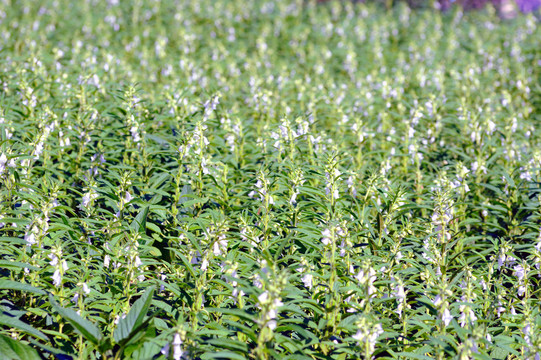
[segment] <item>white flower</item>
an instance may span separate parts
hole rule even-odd
[[[7,157],[3,152],[1,156],[0,154],[0,176],[5,170],[6,166],[5,166],[7,162]]]
[[[82,199],[82,204],[80,205],[84,208],[87,208],[90,204],[92,200],[96,199],[98,196],[97,194],[92,191],[86,192]]]
[[[24,238],[28,246],[34,245],[38,242],[35,240],[35,236],[33,232],[32,231],[28,233],[26,233]]]
[[[351,337],[354,338],[356,340],[361,342],[364,338],[364,334],[363,331],[359,330],[358,330],[356,334]]]
[[[205,257],[202,261],[201,266],[201,270],[205,271],[208,267],[209,263],[207,259]]]
[[[467,318],[468,318],[470,323],[474,323],[477,319],[476,315],[475,314],[472,309],[466,308],[466,309],[462,311],[460,318],[459,316],[459,320],[461,327],[464,327],[465,326],[467,322]]]
[[[532,345],[530,337],[531,325],[532,324],[527,324],[523,327],[522,331],[525,336],[525,340],[528,345],[530,346]]]
[[[170,349],[170,345],[168,342],[160,351],[161,354],[166,356],[166,358],[168,357]]]
[[[223,234],[219,236],[218,241],[216,241],[213,245],[213,252],[215,256],[220,256],[226,253],[227,251],[228,242],[225,238],[225,234]]]
[[[267,322],[267,326],[272,330],[273,330],[277,327],[277,323],[276,320],[272,319]]]
[[[53,281],[53,284],[57,287],[59,287],[61,284],[61,274],[59,269],[57,269],[54,273],[52,277]]]
[[[180,360],[184,354],[184,349],[183,351],[182,346],[183,342],[180,336],[177,332],[174,336],[172,344],[173,346],[173,359],[176,360]]]
[[[90,292],[90,290],[87,284],[85,283],[83,283],[82,286],[83,292],[88,295]]]
[[[287,127],[283,125],[279,125],[279,130],[280,128],[282,138],[287,139],[288,139],[288,131]]]
[[[368,295],[372,295],[376,292],[376,288],[373,284],[376,279],[376,273],[374,269],[370,268],[367,272],[361,269],[355,277],[359,282],[362,286],[363,285],[367,286]]]
[[[448,326],[453,318],[453,317],[450,312],[449,309],[445,309],[442,315],[442,320],[445,324],[445,326]]]
[[[290,203],[291,205],[295,205],[296,203],[296,199],[299,193],[298,191],[295,191],[291,197],[290,199]]]
[[[52,266],[57,266],[59,262],[59,261],[58,257],[54,254],[50,254],[47,256],[51,259],[50,264]]]
[[[313,276],[310,274],[306,274],[302,277],[301,281],[305,284],[303,285],[309,289],[313,288],[312,287]]]
[[[34,151],[35,159],[38,159],[41,154],[43,151],[43,142],[39,142],[36,146]]]
[[[322,237],[323,236],[321,240],[324,245],[330,245],[331,243],[331,233],[329,229],[325,229],[322,233]]]
[[[134,142],[138,142],[142,139],[141,138],[139,134],[137,126],[132,126],[130,130],[130,132],[132,136]]]
[[[501,253],[498,258],[498,267],[501,268],[505,262],[506,258],[506,255],[503,253]]]
[[[258,306],[261,308],[265,308],[267,312],[263,312],[261,321],[263,326],[267,326],[269,329],[274,330],[277,325],[276,319],[278,315],[277,308],[283,305],[282,301],[278,297],[271,300],[271,295],[269,291],[265,291],[258,296]]]
[[[368,324],[363,324],[358,330],[356,334],[351,336],[356,340],[363,345],[367,343],[369,350],[367,351],[371,354],[374,352],[377,339],[383,332],[381,324],[377,324],[373,326],[365,326]]]
[[[524,267],[520,265],[516,265],[515,267],[514,265],[514,273],[517,277],[519,280],[523,280],[525,276],[525,271]]]
[[[204,156],[201,160],[201,167],[203,174],[210,174],[210,172],[207,166],[207,161],[205,157]]]
[[[528,171],[523,171],[520,175],[520,179],[523,179],[528,181],[532,181],[532,176],[530,172]]]
[[[393,291],[392,296],[396,298],[398,303],[398,304],[396,312],[401,318],[402,312],[406,306],[406,295],[404,287],[401,283],[402,282],[398,282],[394,288]]]
[[[269,292],[267,291],[265,291],[258,296],[258,300],[260,304],[263,304],[267,302],[269,297]]]
[[[165,274],[160,274],[160,280],[165,281],[167,277]],[[165,286],[164,284],[160,284],[160,288],[159,292],[163,292],[165,290]]]

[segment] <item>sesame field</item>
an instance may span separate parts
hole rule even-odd
[[[455,5],[445,12],[410,8],[402,2],[389,9],[372,2],[281,0],[124,1],[4,0],[0,2],[0,360],[74,359],[232,359],[351,360],[364,359],[540,359],[541,348],[541,27],[534,14],[520,14],[512,19],[501,19],[492,7],[468,12]]]

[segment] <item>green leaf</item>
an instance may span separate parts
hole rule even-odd
[[[248,347],[245,343],[232,339],[225,337],[217,337],[219,338],[214,338],[210,339],[206,342],[217,347],[235,351],[235,350],[241,352],[245,353],[248,352]]]
[[[27,269],[36,271],[40,269],[39,268],[35,266],[21,262],[15,261],[4,260],[0,260],[0,268],[23,268],[21,269],[27,268]]]
[[[381,236],[383,234],[384,226],[384,220],[382,215],[379,211],[378,213],[377,219],[378,233]]]
[[[0,354],[2,359],[17,360],[42,360],[37,351],[33,348],[17,340],[11,338],[4,335],[0,334]]]
[[[234,316],[247,321],[254,322],[255,322],[254,316],[241,309],[218,308],[206,308],[206,309],[209,313],[216,312],[221,313],[225,315],[229,315]]]
[[[143,323],[144,319],[148,312],[152,299],[155,290],[155,286],[151,286],[133,305],[127,316],[119,321],[118,325],[113,334],[114,340],[118,343],[128,339],[133,335],[132,333]]]
[[[150,222],[146,225],[148,229],[156,233],[162,234],[162,232],[160,228],[158,226]]]
[[[15,290],[28,292],[37,294],[41,295],[45,295],[47,293],[46,292],[38,288],[34,287],[30,285],[15,281],[9,280],[0,279],[0,290]]]
[[[34,336],[40,339],[47,341],[49,340],[45,334],[26,323],[14,317],[6,315],[0,315],[0,325],[1,325],[20,330],[26,333]]]
[[[246,359],[246,357],[242,355],[233,352],[227,351],[219,351],[221,352],[207,353],[203,354],[200,358],[204,360],[209,359],[235,359],[242,360]]]
[[[151,359],[155,356],[160,353],[161,348],[162,347],[152,341],[147,341],[141,345],[141,343],[130,346],[129,350],[128,348],[124,354],[126,357],[130,356],[134,360],[144,360]]]
[[[303,338],[305,339],[309,339],[310,341],[308,344],[318,343],[319,341],[318,337],[311,332],[304,328],[300,326],[293,324],[288,324],[284,326],[280,326],[276,328],[276,332],[283,332],[288,331],[290,330],[295,332]]]
[[[64,351],[45,344],[41,343],[34,339],[29,339],[30,344],[34,345],[38,350],[38,353],[48,352],[54,355],[56,359],[60,359],[71,360],[73,359],[72,355],[69,354]]]
[[[0,242],[4,242],[6,243],[13,244],[26,245],[26,241],[22,238],[13,237],[9,237],[1,236],[0,238]],[[5,221],[4,218],[3,221]]]
[[[158,136],[151,134],[146,134],[145,137],[154,141],[163,146],[168,146],[169,144],[170,143],[166,140]]]
[[[130,226],[131,229],[140,233],[144,233],[146,230],[146,223],[149,211],[149,206],[146,206],[146,207],[142,209],[133,221]]]
[[[172,248],[166,248],[174,252],[176,256],[178,256],[185,266],[191,275],[191,276],[195,277],[195,272],[190,262],[181,252],[176,249]]]
[[[55,300],[52,294],[49,294],[49,300],[54,309],[66,320],[86,339],[96,345],[101,341],[102,335],[99,330],[94,324],[87,320],[82,318],[73,310],[61,307]]]
[[[191,197],[195,197],[193,191],[189,185],[185,185],[182,187],[181,194],[181,195],[178,201],[179,206],[180,205],[191,200],[188,199]]]
[[[504,360],[508,358],[509,352],[502,348],[497,346],[495,346],[490,354],[490,355],[493,359],[500,360]]]
[[[404,357],[407,359],[412,359],[427,360],[431,360],[432,358],[428,356],[414,353],[412,352],[399,352],[389,351],[394,355],[396,355]]]

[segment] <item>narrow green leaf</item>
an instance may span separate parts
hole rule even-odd
[[[94,324],[87,320],[82,318],[73,310],[61,307],[55,300],[51,293],[49,296],[49,300],[54,309],[65,319],[86,339],[97,345],[100,341],[102,339],[102,335],[99,330]]]
[[[148,312],[155,289],[152,285],[132,306],[127,316],[119,321],[118,325],[113,334],[114,340],[118,343],[130,338],[133,334],[131,333],[138,328],[142,324],[144,319]]]
[[[13,237],[9,237],[1,236],[0,238],[0,242],[8,243],[9,244],[13,244],[26,245],[26,241],[22,238]],[[4,219],[3,221],[5,221]]]
[[[207,311],[212,313],[213,312],[218,312],[227,315],[235,316],[242,319],[247,320],[245,321],[255,322],[255,320],[253,316],[243,310],[239,309],[217,308],[206,308]]]
[[[184,185],[182,188],[181,192],[181,196],[179,199],[178,204],[180,205],[186,202],[190,201],[190,197],[195,197],[193,191],[189,185]]]
[[[155,356],[160,353],[161,347],[157,344],[151,341],[147,341],[142,345],[139,343],[129,347],[134,349],[127,349],[125,353],[126,356],[130,355],[133,360],[144,360],[151,359]]]
[[[17,340],[11,338],[4,335],[0,334],[0,355],[2,359],[19,360],[42,360],[37,351],[33,348]]]
[[[213,345],[219,348],[222,348],[234,351],[237,351],[245,353],[248,352],[248,347],[245,343],[232,339],[225,337],[216,337],[218,338],[213,338],[207,341],[208,343]]]
[[[23,331],[23,332],[34,336],[40,339],[47,341],[49,340],[45,334],[15,317],[13,317],[6,315],[0,315],[0,325],[8,327],[17,329]]]
[[[46,292],[38,288],[34,287],[30,285],[15,281],[10,280],[0,279],[0,290],[15,290],[28,292],[37,294],[41,295],[45,295],[47,293]]]
[[[145,206],[139,213],[133,221],[130,226],[130,228],[137,232],[142,233],[146,231],[146,223],[149,211],[149,206]]]
[[[394,355],[402,356],[408,359],[430,360],[432,359],[431,357],[424,355],[418,354],[411,352],[396,352],[392,351],[390,352]]]
[[[209,359],[235,359],[242,360],[246,359],[246,357],[242,355],[233,352],[227,351],[219,351],[221,352],[207,353],[203,354],[200,358],[204,360]]]
[[[384,220],[381,213],[379,211],[378,213],[377,222],[378,230],[378,234],[381,236],[383,234],[384,226]]]
[[[33,271],[39,270],[39,268],[35,266],[21,262],[15,261],[4,260],[0,260],[0,268],[22,268],[22,269],[26,268],[30,270],[35,270]]]

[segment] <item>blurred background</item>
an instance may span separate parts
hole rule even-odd
[[[502,18],[512,18],[516,16],[520,13],[535,13],[539,15],[541,8],[541,0],[354,0],[352,1],[362,2],[373,1],[382,3],[389,8],[399,2],[406,2],[411,8],[433,8],[444,11],[448,10],[453,6],[460,6],[465,10],[479,10],[491,5],[499,14]],[[318,0],[318,2],[326,2],[330,0]]]

